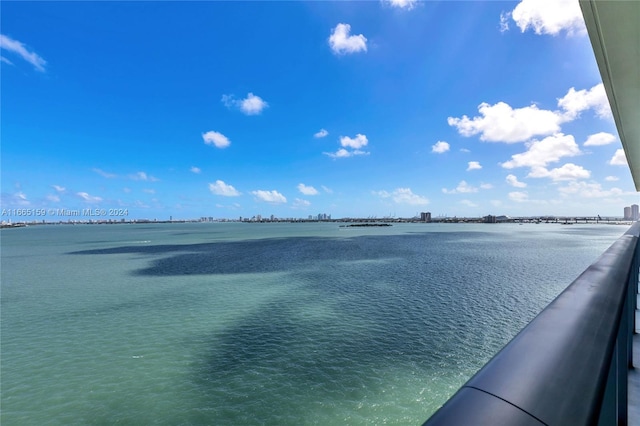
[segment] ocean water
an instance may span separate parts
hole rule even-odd
[[[191,224],[146,224],[34,226],[1,231],[0,423],[4,425],[315,425],[419,425],[628,228],[614,225],[401,224],[383,228],[341,228],[335,223],[281,224],[195,223]]]

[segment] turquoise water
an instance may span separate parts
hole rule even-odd
[[[341,228],[332,223],[286,224],[215,223],[211,224],[84,225],[36,226],[1,231],[1,425],[137,424],[188,425],[266,424],[271,425],[338,425],[421,424],[476,371],[628,228],[620,225],[538,225],[404,224],[386,228]]]

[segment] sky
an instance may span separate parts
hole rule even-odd
[[[622,216],[624,207],[639,202],[613,119],[577,1],[384,1],[142,2],[2,2],[0,18],[0,108],[2,220],[66,220],[63,211],[87,209],[106,219],[170,219],[262,217],[305,218],[323,213],[334,217],[413,217],[427,211],[437,216],[477,217],[487,215],[532,216],[541,215]]]

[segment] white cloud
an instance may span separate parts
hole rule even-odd
[[[413,193],[410,188],[398,188],[393,191],[392,198],[395,202],[400,204],[421,205],[425,205],[429,203],[428,199],[422,196]]]
[[[482,183],[480,186],[480,188],[485,190],[492,189],[493,187],[493,185],[488,183]]]
[[[315,138],[322,138],[327,136],[328,135],[328,131],[323,128],[324,129],[321,129],[316,133],[314,135]]]
[[[466,181],[462,180],[455,189],[449,190],[445,188],[442,189],[442,192],[446,194],[468,193],[474,193],[478,192],[478,188],[469,185]]]
[[[98,202],[102,201],[102,198],[97,196],[92,196],[85,192],[77,192],[79,193],[75,194],[87,202]]]
[[[241,208],[241,205],[238,203],[234,203],[229,205],[225,205],[220,203],[216,203],[215,206],[219,208],[223,208],[233,210],[237,210]]]
[[[573,87],[568,90],[567,94],[563,97],[558,99],[558,107],[564,110],[563,117],[565,121],[573,120],[579,117],[581,112],[591,109],[593,109],[599,118],[612,118],[612,114],[604,86],[600,83],[588,90],[584,89],[576,91]]]
[[[607,145],[612,143],[616,141],[616,137],[612,134],[604,132],[600,132],[589,136],[583,146],[598,146]]]
[[[367,51],[367,39],[362,34],[356,35],[349,35],[351,28],[349,24],[339,23],[333,30],[329,39],[329,44],[332,50],[336,54],[340,54],[355,53],[361,51]]]
[[[257,115],[261,113],[263,109],[268,106],[267,102],[252,93],[248,93],[248,97],[240,101],[240,107],[241,111],[248,115]]]
[[[53,188],[58,192],[60,193],[65,192],[66,188],[58,185],[52,185],[52,189]]]
[[[586,34],[586,30],[583,17],[577,0],[522,0],[514,9],[511,13],[511,16],[523,33],[530,28],[538,35],[544,34],[557,35],[564,30],[568,35],[581,34]]]
[[[60,202],[60,197],[56,195],[47,195],[46,198],[48,201],[55,202]]]
[[[143,192],[150,194],[154,194],[157,192],[153,189],[143,189]]]
[[[235,95],[231,95],[223,94],[221,98],[221,101],[227,108],[231,108],[235,106],[239,106],[238,103],[239,101],[235,99]]]
[[[479,105],[478,110],[481,115],[471,119],[465,115],[460,118],[449,117],[447,121],[450,126],[455,126],[460,134],[467,137],[479,134],[482,141],[514,143],[525,141],[536,135],[549,135],[559,131],[562,120],[561,116],[553,111],[541,110],[535,105],[515,109],[503,102],[499,102],[494,105],[483,103]]]
[[[614,165],[627,166],[628,164],[625,154],[623,149],[617,149],[614,155],[609,162],[610,165]]]
[[[435,143],[437,144],[432,145],[432,152],[435,153],[442,153],[446,152],[450,150],[450,144],[444,141],[439,141]]]
[[[115,178],[118,176],[115,174],[106,172],[98,168],[94,168],[91,170],[103,177],[108,178]]]
[[[223,180],[216,180],[216,183],[209,183],[209,190],[214,194],[223,196],[232,197],[241,195],[241,193],[239,192],[231,185],[226,184]]]
[[[591,176],[591,172],[578,165],[572,163],[568,163],[558,168],[548,170],[543,167],[533,167],[527,177],[538,178],[548,177],[555,181],[586,179]]]
[[[347,136],[341,136],[340,139],[341,146],[347,148],[360,149],[368,144],[368,140],[366,135],[361,134],[357,134],[355,138],[351,138]]]
[[[606,178],[605,176],[605,181],[613,182],[614,181],[618,181],[619,179],[618,177],[614,176],[607,176]]]
[[[353,138],[346,136],[340,136],[340,143],[343,148],[341,148],[334,153],[324,152],[324,154],[332,158],[345,158],[353,156],[362,155],[369,155],[369,152],[363,151],[360,149],[368,144],[368,140],[366,136],[362,134],[358,134]],[[353,150],[350,151],[344,148],[350,148]]]
[[[369,152],[358,150],[349,151],[343,148],[342,148],[337,151],[333,153],[324,152],[324,154],[332,158],[345,158],[353,156],[364,155],[369,155]]]
[[[500,32],[503,33],[509,30],[509,20],[511,17],[511,13],[509,12],[502,12],[500,15]]]
[[[14,194],[2,193],[0,195],[0,205],[7,207],[23,207],[30,206],[31,204],[26,195],[22,192],[12,193]]]
[[[312,186],[306,186],[305,184],[301,183],[297,185],[298,190],[303,194],[306,195],[317,195],[318,191]]]
[[[209,131],[202,134],[203,139],[206,145],[213,145],[218,148],[225,148],[229,146],[230,142],[228,138],[221,133],[214,131]]]
[[[137,208],[143,208],[148,209],[146,208],[151,208],[151,206],[139,200],[136,200],[134,203]]]
[[[131,189],[127,187],[125,187],[124,189],[123,187],[123,192],[127,193],[131,193]]]
[[[540,141],[536,140],[526,144],[528,150],[524,153],[512,155],[512,159],[500,165],[505,168],[510,169],[520,167],[544,167],[549,163],[558,161],[563,157],[573,157],[582,154],[572,135],[566,135],[558,133],[547,137]]]
[[[526,183],[518,181],[517,177],[512,174],[510,174],[506,176],[506,182],[513,187],[522,188],[526,187],[527,185]]]
[[[138,172],[129,176],[131,179],[136,180],[147,181],[148,179],[148,177],[146,173],[141,171],[142,172]]]
[[[293,209],[304,209],[310,206],[312,204],[307,200],[296,198],[292,206]]]
[[[0,48],[14,53],[20,56],[24,60],[33,65],[35,69],[41,72],[45,72],[45,66],[47,62],[44,59],[34,52],[28,50],[24,45],[24,44],[7,36],[0,34]],[[8,59],[4,59],[3,62],[11,63]]]
[[[465,148],[461,148],[460,151],[461,152],[465,153],[469,153],[471,152],[470,150]]]
[[[224,105],[228,108],[237,108],[246,115],[259,115],[267,106],[268,108],[268,103],[258,96],[254,95],[253,93],[249,92],[246,98],[242,99],[235,99],[235,95],[223,95],[221,99]]]
[[[327,155],[332,158],[346,158],[351,156],[351,153],[345,149],[341,148],[343,149],[340,149],[334,153],[324,152],[325,155]]]
[[[201,173],[201,169],[195,166],[192,166],[190,169],[191,172],[196,174],[200,174]]]
[[[11,61],[6,58],[2,56],[0,56],[0,62],[3,62],[13,66],[14,65]]]
[[[585,198],[601,198],[624,195],[624,191],[615,187],[608,190],[603,190],[601,184],[597,183],[577,182],[573,181],[568,184],[568,186],[559,188],[558,191],[564,196],[576,194]]]
[[[333,190],[323,185],[321,187],[326,193],[331,194],[333,193]]]
[[[139,172],[129,176],[132,180],[147,181],[153,182],[158,181],[158,179],[152,176],[148,175],[144,172],[143,171],[139,171]]]
[[[528,194],[525,192],[519,191],[515,191],[513,192],[509,192],[508,195],[509,199],[513,201],[519,202],[523,202],[528,201]]]
[[[505,102],[499,102],[493,105],[486,103],[481,103],[478,108],[480,115],[472,118],[464,115],[460,118],[448,117],[447,121],[449,125],[455,127],[461,135],[468,137],[480,134],[481,141],[513,143],[522,142],[536,136],[545,136],[560,132],[561,124],[580,118],[580,112],[592,109],[599,118],[613,118],[603,84],[599,84],[589,89],[577,90],[570,88],[565,96],[558,99],[558,111],[540,109],[534,104],[521,108],[513,108]]]
[[[255,190],[257,191],[252,191],[252,194],[255,195],[258,200],[267,202],[275,204],[286,203],[287,201],[285,197],[282,194],[275,190],[271,191],[259,190]]]
[[[338,150],[335,153],[325,152],[323,154],[335,159],[338,158],[346,158],[352,156],[353,154],[345,149],[342,148]]]
[[[468,161],[468,166],[467,171],[483,169],[479,162],[475,161],[470,161],[469,163]]]
[[[397,188],[392,192],[390,193],[384,190],[375,192],[372,193],[382,198],[391,198],[394,202],[399,204],[420,205],[425,205],[429,203],[429,200],[425,197],[415,194],[414,194],[410,188]]]
[[[464,199],[466,200],[461,200],[459,203],[469,207],[477,207],[479,206],[475,203],[469,200]]]
[[[417,3],[417,0],[382,0],[382,4],[387,4],[392,7],[409,10],[413,9]]]

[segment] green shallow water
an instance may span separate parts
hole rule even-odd
[[[339,228],[337,224],[215,224],[82,225],[39,226],[1,231],[1,423],[5,425],[88,424],[236,425],[241,424],[295,425],[307,424],[332,425],[420,424],[628,228],[622,225],[536,225],[404,224],[386,228]]]

